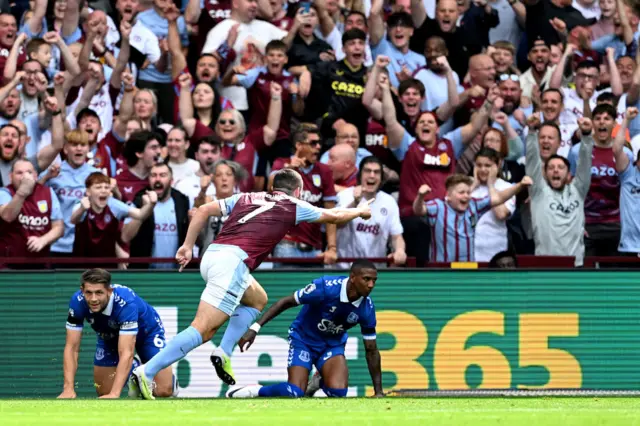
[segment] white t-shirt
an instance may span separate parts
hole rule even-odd
[[[235,61],[231,65],[232,67],[240,65],[242,61],[243,56],[251,54],[247,48],[249,44],[254,45],[259,51],[261,55],[265,55],[265,47],[270,41],[283,39],[288,33],[265,21],[255,19],[248,24],[241,23],[238,29],[238,37],[233,47],[237,54]],[[225,19],[209,31],[202,53],[214,53],[227,38],[229,31],[233,25],[237,24],[237,21],[230,19]],[[222,88],[221,95],[229,99],[238,110],[248,110],[248,104],[246,90],[244,87],[236,86]]]
[[[159,41],[156,35],[139,21],[137,21],[131,29],[130,40],[130,45],[145,55],[150,62],[154,64],[161,58],[161,51],[159,45]]]
[[[584,102],[582,98],[580,98],[576,90],[572,88],[563,87],[561,88],[564,98],[564,109],[568,114],[572,114],[573,116],[572,120],[576,122],[578,119],[583,117]],[[610,91],[610,89],[606,89],[601,91],[595,91],[594,93],[589,101],[591,110],[596,106],[597,97],[601,94],[605,92]]]
[[[190,205],[193,205],[195,199],[198,195],[201,189],[200,182],[200,177],[194,174],[187,177],[183,179],[172,187],[189,198],[190,202]],[[207,189],[205,193],[208,196],[215,198],[216,192],[215,186],[211,183]]]
[[[193,159],[188,158],[185,162],[180,164],[170,161],[169,160],[168,164],[172,171],[173,179],[172,183],[172,187],[176,188],[179,183],[186,178],[197,173],[200,168],[199,162]]]
[[[506,221],[502,221],[497,219],[492,210],[481,217],[478,222],[475,229],[475,261],[480,262],[489,262],[495,254],[508,248],[508,237]],[[483,198],[489,195],[488,187],[484,185],[475,189],[472,193],[472,197],[477,198]],[[503,191],[513,185],[501,179],[497,179],[495,185],[496,191]],[[515,195],[504,204],[512,215],[515,210],[516,204]]]
[[[400,235],[404,232],[400,221],[398,204],[391,195],[379,191],[376,195],[375,201],[371,205],[372,217],[368,220],[358,218],[337,229],[337,243],[338,257],[373,257],[380,258],[386,256],[390,236]],[[337,196],[337,207],[345,207],[354,201],[353,186],[340,192]],[[363,198],[361,204],[367,202]]]

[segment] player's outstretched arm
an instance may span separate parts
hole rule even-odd
[[[298,304],[293,295],[282,298],[271,306],[267,310],[258,321],[251,326],[238,342],[241,352],[248,350],[253,343],[261,327],[285,311],[293,307],[298,306]]]
[[[364,219],[369,219],[371,216],[370,204],[376,199],[374,198],[367,201],[367,203],[355,208],[341,208],[323,209],[319,218],[313,222],[318,223],[327,223],[341,225],[349,222],[356,218],[360,217]]]
[[[80,347],[80,343],[82,338],[82,331],[74,330],[66,330],[66,339],[63,358],[63,371],[64,377],[63,392],[57,397],[61,399],[69,399],[76,398],[75,385],[75,375],[77,370]]]
[[[365,348],[365,355],[370,375],[371,376],[374,389],[374,396],[379,397],[383,397],[384,395],[382,384],[381,358],[375,338],[370,340],[363,340]]]
[[[112,387],[109,393],[100,397],[102,399],[115,399],[119,398],[122,391],[131,371],[135,348],[136,334],[120,334],[118,338],[118,352],[119,358]]]
[[[191,261],[193,248],[201,231],[206,224],[210,216],[222,216],[223,214],[219,201],[214,201],[198,207],[190,222],[185,240],[182,246],[178,250],[176,254],[176,260],[180,267],[179,271],[182,271],[186,265]]]

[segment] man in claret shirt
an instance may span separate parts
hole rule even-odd
[[[356,186],[358,178],[358,169],[355,164],[356,156],[352,148],[346,144],[333,146],[329,152],[329,161],[328,165],[332,172],[335,185],[336,194],[348,188]]]
[[[300,198],[304,201],[317,207],[331,208],[335,206],[336,194],[331,169],[327,166],[318,162],[318,158],[321,142],[320,132],[316,125],[303,123],[300,128],[294,133],[295,153],[292,157],[276,159],[273,165],[273,172],[285,168],[294,169],[301,175],[304,185]],[[325,264],[334,264],[337,258],[336,245],[336,226],[328,223],[326,227],[327,247],[323,253],[321,226],[316,223],[302,223],[290,230],[283,240],[276,246],[273,253],[274,257],[284,258],[303,257],[323,257]]]
[[[609,256],[616,255],[620,238],[620,180],[616,165],[617,164],[613,149],[612,131],[616,123],[616,110],[612,105],[602,104],[595,107],[593,111],[594,144],[592,157],[591,176],[591,183],[584,203],[585,217],[585,256]],[[568,159],[571,165],[571,173],[575,176],[577,167],[580,144],[572,146]],[[627,147],[622,150],[632,163],[633,154]]]
[[[0,75],[4,75],[4,69],[11,49],[16,39],[17,33],[18,31],[16,19],[11,13],[0,13]],[[18,59],[18,68],[21,68],[27,58],[25,49],[21,49]]]
[[[64,232],[64,226],[59,202],[53,190],[36,182],[37,175],[32,164],[25,160],[19,160],[12,165],[10,177],[10,186],[0,189],[0,258],[7,257],[47,257],[50,245],[62,236]],[[36,268],[37,264],[29,264],[28,268]]]
[[[124,154],[128,168],[118,175],[116,179],[119,190],[122,196],[122,201],[126,203],[132,203],[137,193],[146,187],[148,183],[147,178],[152,167],[156,164],[161,161],[161,146],[157,135],[149,131],[140,131],[132,134],[126,144]]]

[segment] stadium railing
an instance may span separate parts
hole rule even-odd
[[[175,263],[175,258],[163,258],[139,257],[126,259],[107,257],[47,257],[39,258],[17,257],[5,257],[0,260],[0,268],[4,265],[17,265],[20,270],[31,265],[36,269],[65,268],[79,268],[100,265],[116,265],[122,263],[128,264],[130,269],[135,269],[135,265],[147,265],[151,263]],[[518,255],[517,259],[519,268],[543,269],[574,269],[574,257]],[[640,268],[640,258],[636,257],[613,256],[609,257],[585,257],[584,268],[593,269],[612,267],[625,268]],[[427,265],[428,268],[457,269],[481,269],[489,267],[487,262],[462,262],[450,263],[432,262]],[[264,262],[314,266],[315,265],[322,265],[322,258],[268,258]],[[367,259],[377,263],[391,265],[391,260],[385,257]],[[409,257],[404,268],[416,268],[416,258]],[[357,258],[338,258],[339,263],[352,263]],[[200,263],[200,258],[193,258],[189,270]]]

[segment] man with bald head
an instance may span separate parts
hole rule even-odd
[[[496,68],[493,60],[488,54],[479,54],[472,56],[469,60],[469,73],[470,81],[463,83],[464,92],[459,95],[459,99],[461,107],[457,112],[455,116],[456,123],[468,123],[472,113],[480,108],[485,102],[488,89],[495,85],[496,73]]]
[[[339,125],[336,131],[335,145],[348,144],[355,152],[356,157],[355,164],[358,168],[361,160],[373,154],[366,149],[359,147],[360,136],[357,127],[349,122]],[[321,156],[320,162],[324,164],[329,164],[329,150]]]
[[[436,12],[436,19],[430,19],[426,13],[423,2],[414,0],[411,4],[411,13],[416,29],[411,39],[410,46],[411,50],[418,52],[422,52],[425,48],[425,44],[426,40],[433,36],[439,36],[445,41],[448,51],[453,54],[448,57],[451,68],[461,76],[465,76],[468,68],[469,51],[467,46],[469,43],[463,32],[458,29],[457,24],[459,16],[456,0],[441,0],[437,3]]]
[[[64,226],[59,202],[52,189],[36,182],[37,176],[33,165],[28,160],[17,160],[12,166],[10,176],[10,184],[6,187],[0,189],[0,258],[7,257],[47,257],[50,245],[62,236],[64,232]],[[37,268],[38,264],[29,264],[27,268]]]
[[[336,194],[337,193],[347,188],[357,186],[357,181],[358,169],[355,164],[356,160],[356,153],[350,145],[344,143],[335,146],[329,150],[329,162],[328,164],[333,174]]]

